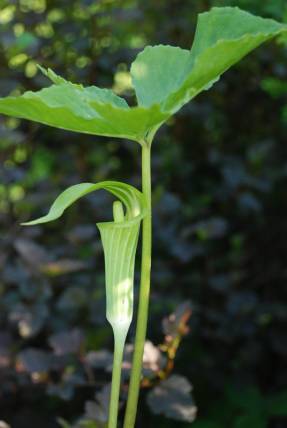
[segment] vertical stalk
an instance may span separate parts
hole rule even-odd
[[[126,411],[124,423],[124,428],[134,428],[136,416],[141,377],[144,346],[146,336],[149,304],[150,284],[151,258],[152,236],[152,220],[151,197],[151,165],[150,156],[151,148],[149,143],[144,141],[142,145],[142,191],[146,199],[147,213],[143,220],[142,245],[141,279],[140,288],[138,313],[133,361],[132,366]]]
[[[109,408],[109,413],[108,428],[117,428],[118,409],[119,401],[120,390],[121,380],[121,372],[123,355],[124,349],[125,339],[126,335],[124,335],[120,332],[114,331],[114,357],[113,362],[112,381],[110,401]]]

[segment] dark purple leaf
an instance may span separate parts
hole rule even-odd
[[[18,354],[18,363],[21,369],[30,373],[44,373],[50,370],[52,359],[50,354],[46,352],[32,348],[29,348],[22,351]]]
[[[95,401],[87,401],[85,407],[85,414],[84,418],[88,420],[99,422],[100,424],[104,424],[108,421],[109,407],[110,395],[111,389],[111,385],[107,384],[100,392],[95,395]]]
[[[85,358],[86,363],[93,368],[98,369],[104,369],[108,371],[110,371],[112,367],[113,361],[113,354],[109,351],[104,349],[102,350],[96,351],[92,351],[88,352]]]
[[[152,412],[156,414],[162,414],[169,418],[182,421],[191,422],[195,420],[197,409],[190,394],[192,387],[187,379],[178,375],[172,375],[171,377],[163,381],[148,393],[147,398],[147,402]]]
[[[75,388],[80,386],[85,385],[85,378],[81,374],[75,373],[71,373],[67,370],[62,377],[61,382],[53,384],[49,384],[47,390],[48,394],[52,395],[57,396],[64,400],[71,400],[74,394]]]
[[[30,306],[26,305],[20,303],[11,310],[9,314],[9,319],[12,323],[16,323],[20,336],[24,338],[29,338],[34,336],[39,333],[43,326],[48,316],[48,309],[46,305],[40,302],[34,305]]]
[[[81,350],[83,346],[84,342],[84,335],[82,331],[76,328],[70,331],[63,331],[52,335],[49,339],[49,344],[53,349],[56,355],[74,354],[78,354]]]
[[[177,306],[177,307],[174,313],[170,314],[168,317],[164,318],[162,322],[164,334],[174,337],[178,336],[180,324],[184,321],[184,317],[188,316],[188,319],[192,311],[191,307],[191,303],[188,301],[186,301]]]

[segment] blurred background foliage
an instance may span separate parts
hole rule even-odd
[[[157,387],[168,390],[167,408],[159,409],[154,389],[143,391],[137,427],[252,428],[287,428],[287,342],[286,338],[287,316],[286,186],[287,182],[287,52],[285,40],[263,46],[227,73],[208,93],[204,93],[187,106],[158,133],[153,149],[154,238],[151,309],[145,370],[155,372],[161,368],[165,348],[157,346],[172,336],[166,317],[175,311],[170,320],[180,319],[191,301],[190,333],[182,340],[174,362],[176,374]],[[59,426],[57,417],[73,422],[82,416],[85,427],[102,427],[99,415],[103,412],[105,388],[99,393],[110,377],[112,334],[105,320],[103,257],[95,222],[110,217],[110,200],[105,194],[91,195],[67,212],[63,220],[44,227],[20,228],[20,222],[44,213],[56,195],[67,186],[82,181],[118,179],[140,186],[140,148],[134,143],[70,133],[28,122],[1,117],[0,132],[0,418],[14,428],[36,427],[51,428]],[[235,5],[257,14],[287,22],[287,4],[285,0],[196,1],[180,0],[101,0],[0,0],[0,95],[17,94],[27,89],[36,90],[48,84],[46,78],[37,71],[36,63],[53,69],[72,81],[112,88],[132,104],[134,100],[128,69],[135,55],[147,44],[170,44],[189,48],[192,42],[197,14],[214,6]],[[189,393],[192,384],[198,416],[191,424],[193,408],[186,396],[182,397],[182,412],[173,411],[180,393]],[[153,415],[160,412],[168,416]]]

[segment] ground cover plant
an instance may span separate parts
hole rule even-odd
[[[140,223],[143,219],[143,238],[141,288],[137,333],[135,341],[134,363],[131,375],[131,382],[125,422],[126,427],[134,427],[140,379],[142,355],[145,337],[149,289],[151,238],[150,150],[153,138],[158,128],[185,103],[213,84],[224,71],[261,43],[285,31],[286,27],[273,21],[257,18],[238,9],[215,9],[202,15],[199,22],[194,43],[191,52],[167,46],[149,47],[134,62],[131,71],[139,105],[131,108],[121,99],[108,91],[93,87],[86,88],[68,82],[50,70],[42,70],[55,84],[37,93],[29,92],[20,97],[9,97],[0,101],[0,109],[3,113],[33,120],[66,129],[99,135],[127,138],[141,144],[142,154],[143,187],[142,193],[128,185],[116,182],[104,182],[97,185],[86,183],[70,187],[56,200],[48,215],[29,224],[39,224],[58,218],[68,206],[80,197],[101,187],[112,192],[125,205],[126,214],[119,200],[114,203],[114,222],[99,224],[105,253],[107,296],[107,317],[114,329],[115,341],[115,357],[109,427],[116,427],[118,397],[120,384],[120,369],[124,342],[131,320],[134,258]],[[209,58],[216,58],[212,63]]]

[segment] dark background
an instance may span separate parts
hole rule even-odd
[[[287,221],[287,155],[286,138],[287,50],[284,40],[276,40],[258,49],[225,74],[215,86],[182,109],[156,136],[153,147],[153,194],[154,220],[152,290],[148,337],[156,346],[164,340],[160,321],[184,301],[191,301],[190,333],[183,340],[175,358],[175,372],[185,376],[193,385],[193,397],[199,410],[196,422],[191,424],[153,415],[145,403],[143,391],[137,427],[254,428],[287,428],[287,348],[286,331],[287,309]],[[95,223],[109,217],[111,208],[109,197],[102,193],[89,196],[70,209],[60,221],[41,227],[22,229],[18,223],[45,213],[56,195],[66,187],[79,182],[114,179],[140,185],[140,149],[136,143],[71,133],[24,121],[1,117],[0,134],[0,417],[14,428],[57,427],[57,416],[72,422],[83,415],[86,401],[94,398],[94,392],[109,380],[109,373],[99,370],[92,374],[80,364],[90,350],[112,350],[112,332],[105,319],[103,256]],[[52,68],[58,73],[75,82],[112,88],[133,103],[134,99],[129,83],[128,68],[136,54],[147,44],[169,44],[189,48],[192,42],[197,14],[215,5],[236,5],[251,12],[287,22],[287,3],[283,0],[202,1],[174,0],[71,1],[59,0],[2,0],[0,12],[0,95],[16,94],[28,89],[36,90],[50,83],[36,69],[36,63]]]

